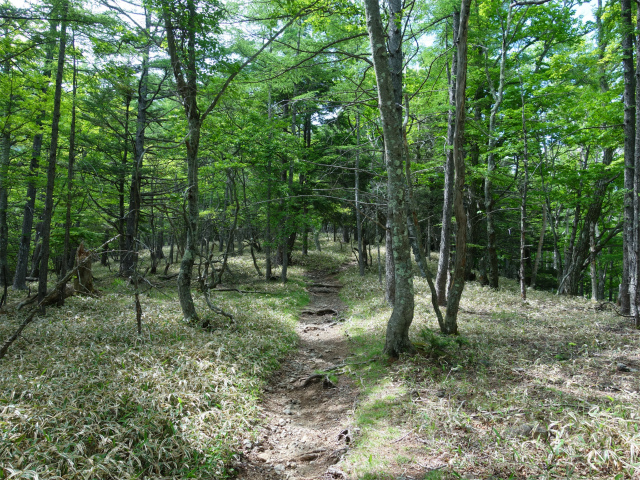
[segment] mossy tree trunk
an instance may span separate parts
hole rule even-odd
[[[414,309],[414,294],[409,240],[407,232],[403,167],[403,141],[401,133],[401,104],[395,101],[393,80],[380,12],[378,0],[365,0],[366,18],[378,91],[379,108],[382,121],[386,164],[388,180],[389,224],[392,243],[392,254],[395,266],[395,299],[392,313],[387,325],[386,340],[384,352],[394,358],[403,353],[414,353],[414,348],[409,339],[408,332],[413,319]],[[390,16],[389,27],[400,31],[401,26],[400,10],[395,0],[390,3]],[[401,49],[401,45],[391,43],[390,50]]]

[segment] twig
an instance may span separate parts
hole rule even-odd
[[[410,431],[409,432],[397,439],[391,442],[393,444],[397,443],[401,441],[413,433],[414,432]]]

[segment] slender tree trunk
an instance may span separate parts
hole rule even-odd
[[[468,23],[470,8],[470,0],[462,0],[460,13],[459,30],[457,38],[457,65],[456,96],[455,100],[456,106],[456,112],[455,129],[453,145],[453,152],[455,173],[454,210],[457,228],[456,237],[456,260],[450,288],[448,293],[446,314],[444,320],[446,334],[458,334],[457,319],[459,303],[465,283],[466,263],[467,258],[466,251],[467,218],[464,203],[465,165],[465,158],[463,146],[466,114],[465,105],[465,97],[467,73],[467,45]]]
[[[77,62],[75,53],[74,51],[73,58],[72,98],[71,122],[70,129],[67,178],[67,191],[65,223],[65,231],[62,266],[59,276],[61,278],[65,276],[69,267],[69,258],[71,254],[71,243],[70,232],[72,219],[71,218],[71,208],[73,197],[73,185],[75,156],[76,120],[77,75]],[[58,306],[64,305],[64,290],[65,286],[63,284],[58,300]],[[75,37],[73,34],[72,39],[72,48],[75,48]]]
[[[448,72],[448,80],[449,106],[447,136],[447,145],[445,165],[444,194],[441,226],[441,235],[438,267],[435,284],[437,293],[438,305],[446,306],[447,280],[449,268],[453,206],[453,197],[455,172],[453,150],[456,116],[456,84],[458,72],[457,49],[453,50],[451,68]],[[455,44],[459,29],[460,21],[460,13],[455,11],[453,15],[453,40]]]
[[[589,232],[590,250],[589,261],[590,265],[591,289],[591,298],[593,302],[599,300],[598,293],[598,276],[596,248],[596,223],[591,223]]]
[[[522,300],[526,300],[527,289],[526,280],[526,262],[528,257],[526,243],[527,215],[527,198],[529,178],[528,159],[528,145],[527,130],[525,110],[525,101],[524,88],[522,84],[522,79],[520,79],[521,87],[522,117],[523,141],[523,161],[524,177],[521,188],[520,223],[520,290]]]
[[[539,238],[537,250],[536,259],[532,270],[531,279],[531,289],[535,288],[535,284],[538,270],[540,262],[542,255],[542,251],[547,222],[547,209],[546,204],[543,204],[542,217],[542,225]]]
[[[5,112],[6,118],[1,136],[0,167],[0,287],[3,291],[0,298],[0,308],[5,303],[7,295],[7,287],[9,283],[9,278],[7,254],[8,238],[7,213],[8,203],[8,181],[7,177],[9,169],[11,146],[11,129],[9,117],[12,113],[9,106],[9,112]],[[6,68],[5,73],[9,74]]]
[[[509,6],[506,25],[502,33],[502,42],[500,62],[500,70],[497,90],[487,68],[486,72],[488,81],[493,99],[493,104],[491,108],[489,122],[489,140],[488,145],[487,168],[485,182],[485,206],[487,221],[487,251],[489,266],[489,286],[494,289],[499,289],[499,276],[497,250],[497,240],[495,222],[493,187],[493,178],[496,167],[495,150],[497,143],[497,114],[504,99],[505,74],[507,57],[511,38],[511,26],[514,4]]]
[[[640,32],[636,40],[636,68],[633,76],[635,93],[634,116],[635,124],[633,125],[635,132],[633,157],[634,155],[633,194],[633,238],[634,248],[628,250],[633,250],[634,258],[630,258],[630,269],[634,271],[635,294],[633,298],[629,295],[629,304],[634,303],[630,310],[633,311],[635,327],[640,329],[640,230],[640,128],[640,110],[638,107],[640,100]],[[626,96],[627,80],[627,67],[625,67],[625,167],[627,167],[627,156],[626,135],[627,123],[626,119],[627,113]],[[640,8],[637,13],[636,26],[640,29]],[[625,223],[628,219],[626,213],[627,207],[625,198]],[[626,185],[626,180],[628,168],[625,168],[625,187]],[[629,44],[625,42],[625,46],[632,47],[633,43]],[[635,259],[635,264],[631,263]]]
[[[388,180],[388,190],[391,234],[393,243],[392,250],[395,266],[396,289],[395,300],[392,313],[387,325],[385,353],[394,357],[404,353],[410,353],[415,350],[408,337],[408,331],[413,319],[414,309],[414,297],[409,243],[406,227],[405,192],[402,163],[403,153],[403,142],[401,134],[401,104],[395,101],[393,78],[385,42],[378,0],[365,0],[366,18],[378,91],[379,109],[382,120]],[[392,0],[390,4],[390,17],[389,26],[398,32],[389,32],[389,37],[400,40],[398,44],[390,43],[389,49],[395,55],[401,54],[401,10],[399,2]]]
[[[129,196],[129,204],[126,216],[125,231],[125,251],[120,266],[120,274],[125,277],[130,277],[135,273],[138,256],[137,240],[141,205],[142,168],[145,150],[145,132],[147,124],[147,118],[148,98],[147,100],[150,47],[148,40],[142,53],[142,66],[138,89],[135,145],[134,149],[135,155],[132,172]],[[146,23],[146,32],[150,32],[151,24],[149,13],[145,11]],[[125,159],[128,148],[128,134],[125,138]],[[128,120],[124,130],[128,132]],[[128,118],[128,101],[127,103],[127,120]]]
[[[360,163],[360,114],[358,111],[356,118],[356,143],[355,176],[355,203],[357,231],[358,249],[358,256],[359,272],[360,276],[364,276],[365,272],[364,255],[365,255],[363,242],[362,239],[362,222],[360,208],[360,177],[359,173]]]
[[[41,265],[39,274],[38,295],[38,302],[42,304],[47,292],[48,266],[50,251],[50,237],[53,212],[53,198],[55,179],[61,110],[62,87],[65,59],[66,42],[67,16],[69,5],[66,0],[62,8],[62,17],[58,55],[51,129],[51,138],[48,162],[45,204],[42,226]],[[43,304],[40,308],[42,314],[46,308]]]
[[[35,123],[39,132],[34,135],[32,147],[32,154],[27,182],[27,199],[25,203],[22,227],[18,250],[16,269],[13,284],[13,288],[17,290],[27,290],[26,280],[34,215],[35,213],[36,188],[37,172],[39,166],[41,154],[43,136],[42,129],[42,124],[46,115],[46,111],[44,109],[40,111]],[[58,21],[51,21],[48,36],[49,41],[45,55],[45,64],[44,79],[50,79],[54,52],[55,39]],[[43,96],[45,96],[48,89],[48,83],[42,90]]]
[[[265,277],[266,281],[270,281],[272,276],[271,229],[271,157],[269,157],[267,164],[267,191],[266,214],[266,230],[265,234],[266,238],[265,245]],[[271,139],[271,129],[272,127],[271,122],[273,114],[272,108],[271,89],[271,85],[269,85],[268,98],[268,115],[270,132],[269,136]]]
[[[624,184],[626,191],[624,199],[624,220],[625,224],[623,238],[623,272],[621,292],[621,311],[625,314],[631,314],[640,320],[640,315],[634,305],[638,289],[637,254],[638,249],[637,240],[638,236],[634,228],[635,222],[635,205],[637,197],[635,182],[636,173],[635,167],[636,117],[634,97],[636,93],[635,76],[633,56],[633,32],[631,0],[621,0],[622,38],[624,91],[623,95],[624,111],[624,153],[625,169]],[[600,18],[598,18],[598,35],[600,50],[600,56],[604,56],[604,35]],[[608,91],[606,79],[603,73],[601,83],[601,90]]]

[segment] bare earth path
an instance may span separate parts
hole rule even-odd
[[[355,406],[357,391],[349,375],[339,375],[342,364],[346,362],[349,351],[347,340],[340,327],[342,313],[346,308],[338,296],[341,287],[336,278],[327,272],[315,271],[307,275],[309,281],[310,304],[301,312],[298,326],[299,348],[285,360],[281,368],[272,378],[266,389],[261,407],[264,415],[264,425],[255,444],[245,443],[245,456],[238,480],[278,479],[302,480],[347,478],[336,464],[347,451],[351,436],[350,420]]]

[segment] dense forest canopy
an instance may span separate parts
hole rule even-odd
[[[637,303],[640,158],[636,125],[636,6],[627,1],[585,4],[553,0],[504,2],[495,0],[415,2],[270,1],[243,3],[192,0],[94,1],[59,0],[34,4],[3,3],[1,7],[0,87],[0,286],[24,289],[37,278],[39,299],[73,268],[78,246],[103,247],[102,261],[133,282],[179,263],[178,292],[184,319],[205,325],[193,303],[194,287],[203,295],[221,283],[229,255],[247,248],[266,259],[254,261],[257,275],[286,282],[288,266],[319,244],[317,235],[332,228],[351,244],[362,271],[373,266],[372,246],[386,245],[386,295],[395,308],[389,324],[387,351],[391,356],[413,349],[405,334],[413,316],[412,275],[427,276],[442,332],[457,333],[455,317],[465,281],[476,280],[498,290],[498,277],[519,278],[523,300],[529,287],[619,303],[622,313],[639,319]],[[140,252],[149,251],[152,265],[144,272],[137,267]],[[425,260],[438,251],[438,270],[430,273]],[[91,292],[90,276],[76,286]]]

